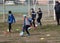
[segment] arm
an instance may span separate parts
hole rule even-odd
[[[13,22],[17,22],[16,21],[13,15],[12,14]]]

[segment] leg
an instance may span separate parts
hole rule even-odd
[[[28,30],[28,28],[31,26],[26,25],[26,31],[29,36],[30,34]]]
[[[37,20],[38,24],[40,24],[40,27],[42,25],[41,22],[41,20],[39,16]]]
[[[40,26],[42,26],[41,19],[40,21]]]
[[[23,26],[23,32],[25,32],[25,30],[26,26]]]
[[[35,19],[33,19],[33,24],[35,28]]]
[[[40,20],[38,16],[37,20],[37,24],[40,25]]]
[[[11,32],[11,23],[9,23],[9,32]]]
[[[39,23],[39,18],[37,18],[37,23]]]
[[[59,19],[59,26],[60,24],[60,17]]]
[[[56,17],[57,23],[59,26],[59,19],[60,18]]]

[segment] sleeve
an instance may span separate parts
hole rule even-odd
[[[41,10],[41,14],[44,14],[42,12]]]
[[[13,15],[12,14],[13,22],[17,22],[16,21]]]
[[[30,22],[30,26],[32,26],[32,18],[28,18],[29,22]]]

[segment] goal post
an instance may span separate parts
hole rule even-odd
[[[53,9],[55,5],[55,0],[53,0]],[[56,20],[55,13],[55,9],[54,12],[54,20]]]
[[[5,3],[4,5],[5,0],[3,0],[3,22],[5,22]]]

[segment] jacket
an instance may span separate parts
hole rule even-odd
[[[9,14],[8,17],[8,23],[11,23],[11,25],[14,21],[15,23],[15,19],[13,15],[14,14]]]
[[[38,14],[38,18],[40,18],[41,20],[42,16],[42,11],[38,11],[37,14]]]
[[[29,25],[31,26],[32,24],[32,18],[24,18],[24,25],[23,23],[24,26]]]
[[[31,14],[32,18],[32,19],[36,18],[36,14],[33,10],[32,12],[32,16]]]

